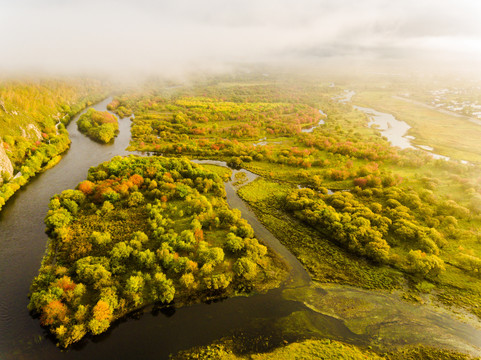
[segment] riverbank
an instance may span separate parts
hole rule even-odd
[[[33,147],[30,151],[30,155],[22,162],[16,164],[17,172],[11,175],[9,180],[5,179],[0,187],[0,211],[7,202],[21,187],[25,185],[38,174],[53,167],[59,162],[59,158],[69,149],[71,141],[65,127],[81,112],[93,103],[98,102],[105,96],[99,95],[93,97],[89,97],[73,105],[71,112],[64,114],[55,126],[55,132],[45,133],[40,134],[40,131],[36,125],[30,124],[29,127],[35,129],[37,138]],[[0,142],[0,146],[8,148],[10,154],[16,151],[13,145],[4,144]],[[14,143],[13,136],[3,136],[12,140]],[[58,118],[62,115],[59,114],[54,115]],[[1,181],[2,171],[0,171],[0,179]]]

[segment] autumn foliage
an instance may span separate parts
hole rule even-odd
[[[59,300],[54,300],[44,306],[42,310],[42,314],[40,318],[41,325],[51,325],[57,323],[61,323],[65,322],[68,310],[66,305]]]
[[[53,197],[45,220],[51,240],[39,274],[32,284],[29,308],[39,313],[43,325],[49,326],[63,348],[79,340],[87,333],[97,335],[107,330],[112,321],[141,306],[155,302],[169,303],[176,298],[187,301],[225,296],[250,289],[258,284],[263,287],[274,277],[283,275],[283,270],[272,270],[273,264],[267,254],[266,248],[255,239],[253,231],[237,211],[229,209],[224,199],[225,193],[223,181],[218,175],[186,160],[157,157],[133,157],[117,157],[89,170],[88,179],[80,183],[77,190],[67,190]],[[239,246],[235,252],[231,252],[227,241],[234,236]],[[238,262],[246,266],[231,267]],[[247,263],[246,255],[254,258]]]
[[[94,191],[95,187],[94,183],[91,182],[87,180],[85,180],[78,185],[78,189],[84,193],[86,195],[91,195]]]

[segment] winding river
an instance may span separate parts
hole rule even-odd
[[[315,334],[360,345],[389,345],[422,342],[434,345],[447,346],[481,355],[481,332],[476,321],[467,322],[458,320],[455,314],[435,307],[408,303],[399,299],[399,295],[365,290],[350,287],[315,284],[295,257],[262,225],[239,197],[231,181],[226,184],[227,199],[230,205],[239,209],[252,226],[257,236],[285,258],[292,270],[288,281],[280,288],[259,295],[226,299],[208,304],[202,303],[177,309],[173,307],[161,310],[150,306],[132,316],[118,321],[104,334],[86,339],[66,351],[59,350],[49,335],[27,311],[29,285],[36,274],[46,247],[47,237],[44,232],[44,220],[50,197],[66,189],[74,187],[86,177],[89,168],[118,155],[131,154],[125,150],[130,140],[130,119],[119,120],[119,134],[114,144],[106,145],[97,144],[78,132],[76,125],[77,116],[68,127],[72,143],[70,149],[58,165],[35,178],[9,201],[0,214],[0,356],[1,360],[16,359],[166,359],[169,354],[198,345],[206,345],[217,339],[230,335],[242,338],[246,343],[254,344],[260,335],[270,337],[272,344],[296,340],[294,332],[285,333],[285,320],[298,313],[309,320]],[[111,99],[107,99],[93,107],[103,111]],[[355,308],[361,304],[363,309],[347,312],[345,307]],[[250,181],[255,180],[255,174],[246,172]]]
[[[354,108],[363,112],[369,117],[368,127],[376,127],[380,132],[382,136],[386,137],[391,144],[402,149],[413,149],[423,151],[435,159],[451,160],[450,158],[444,155],[438,154],[433,152],[434,148],[427,145],[413,145],[411,141],[416,139],[413,136],[407,135],[408,130],[412,127],[405,122],[397,119],[391,114],[378,111],[370,108],[353,105]],[[349,103],[355,94],[355,91],[349,90],[344,90],[344,93],[334,99],[341,103]],[[461,162],[467,164],[468,162],[462,159]],[[407,99],[396,97],[394,97],[405,100]]]

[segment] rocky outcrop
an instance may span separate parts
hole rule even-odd
[[[22,132],[22,136],[29,139],[34,140],[40,140],[41,138],[41,132],[37,126],[33,124],[28,124],[30,125],[27,125],[26,129],[22,128],[20,128]]]
[[[26,129],[30,131],[28,132],[32,134],[34,139],[36,140],[40,140],[42,136],[41,133],[41,132],[38,127],[33,124],[29,124]]]
[[[8,156],[5,151],[3,144],[3,142],[0,142],[0,177],[2,172],[5,172],[11,176],[13,175],[13,167],[11,162]]]

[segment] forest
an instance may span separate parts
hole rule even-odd
[[[97,111],[91,107],[78,119],[77,124],[79,130],[94,140],[103,143],[108,143],[113,140],[118,132],[118,119],[113,115],[106,111],[104,112]]]

